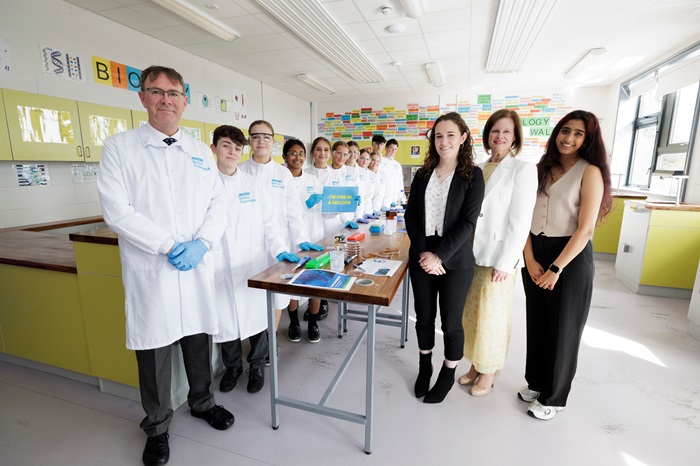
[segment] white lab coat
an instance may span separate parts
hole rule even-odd
[[[378,171],[383,170],[385,175],[386,185],[386,189],[384,198],[381,205],[389,208],[392,202],[399,205],[405,202],[404,190],[403,173],[401,164],[394,159],[390,160],[384,157]]]
[[[485,186],[485,192],[480,214],[475,228],[473,249],[476,265],[489,266],[510,274],[514,273],[523,266],[523,251],[530,229],[532,214],[536,201],[538,182],[536,165],[507,155],[499,164],[490,177]],[[484,168],[485,163],[479,165]]]
[[[226,210],[230,199],[225,191],[209,148],[180,131],[174,137],[179,141],[168,147],[162,140],[165,135],[148,125],[116,135],[106,140],[101,159],[97,185],[101,200],[104,220],[119,236],[119,245],[126,304],[126,345],[128,349],[143,350],[164,347],[186,336],[201,333],[214,334],[218,333],[218,319],[215,305],[213,283],[214,276],[209,252],[195,269],[181,272],[169,263],[166,254],[174,243],[202,239],[210,249],[216,246],[224,231]]]
[[[344,166],[337,170],[328,165],[325,169],[320,169],[312,166],[305,169],[305,172],[318,178],[321,186],[344,186],[353,185],[351,182],[349,185],[345,178],[346,172]],[[338,234],[344,227],[345,223],[350,220],[354,220],[354,212],[349,213],[342,213],[322,214],[323,218],[324,236],[329,236]]]
[[[377,211],[381,211],[381,207],[390,207],[383,204],[386,192],[387,187],[386,174],[380,167],[376,173],[369,171],[375,175],[375,187],[374,192],[372,198],[372,209]]]
[[[287,168],[272,160],[264,164],[259,164],[251,158],[238,166],[242,171],[252,175],[262,183],[258,185],[270,192],[274,210],[274,217],[280,228],[281,237],[289,252],[298,252],[300,243],[309,241],[303,223],[302,205],[294,190],[288,189],[292,182],[292,176]],[[289,303],[288,295],[275,294],[275,309],[284,309]],[[269,260],[269,266],[273,265],[276,260]]]
[[[373,214],[374,197],[377,190],[377,175],[367,168],[359,168],[359,174],[358,176],[362,181],[364,185],[364,194],[362,198],[362,204],[363,214]]]
[[[267,329],[267,306],[265,290],[247,287],[247,279],[267,269],[270,260],[275,261],[277,256],[286,250],[281,238],[279,225],[274,218],[270,190],[261,189],[256,178],[238,169],[233,176],[220,175],[226,189],[232,192],[232,200],[228,210],[228,223],[219,248],[213,251],[215,270],[215,290],[219,319],[219,333],[215,335],[213,341],[218,343],[247,338]]]
[[[292,178],[292,187],[301,201],[304,215],[304,222],[307,234],[311,242],[317,242],[323,239],[324,235],[323,223],[323,219],[320,208],[322,204],[317,204],[310,209],[306,205],[306,200],[313,194],[322,194],[323,187],[317,177],[306,172],[302,172],[301,176]]]

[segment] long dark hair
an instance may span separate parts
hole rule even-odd
[[[447,121],[453,121],[458,127],[461,135],[465,134],[468,136],[460,146],[458,154],[458,162],[456,172],[465,179],[471,181],[472,174],[475,166],[473,148],[473,140],[468,127],[459,113],[455,112],[450,112],[439,117],[434,123],[427,135],[429,142],[429,149],[425,159],[424,164],[416,173],[416,175],[425,178],[429,178],[439,162],[440,158],[435,145],[435,129],[440,122]]]
[[[558,122],[548,140],[545,153],[537,164],[539,181],[538,193],[547,193],[547,186],[551,181],[553,176],[552,172],[554,167],[558,165],[563,171],[563,166],[559,159],[560,155],[556,144],[556,140],[561,130],[566,123],[572,120],[579,120],[583,122],[586,134],[584,142],[578,151],[578,156],[600,169],[605,184],[598,217],[599,222],[610,212],[612,201],[611,178],[606,151],[598,119],[593,113],[581,110],[576,110],[567,114]]]

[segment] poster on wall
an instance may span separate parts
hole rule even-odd
[[[418,145],[412,145],[410,149],[410,158],[413,159],[420,159],[421,151],[421,147]]]
[[[215,100],[215,109],[217,112],[224,113],[230,113],[230,109],[229,100],[220,97],[216,97]]]
[[[22,187],[33,186],[47,186],[50,180],[48,164],[14,164],[13,169],[18,186]]]
[[[202,92],[198,92],[196,93],[195,94],[195,99],[199,107],[200,108],[205,109],[209,109],[211,106],[211,99],[208,94]]]
[[[248,119],[248,107],[245,95],[242,91],[234,90],[233,93],[233,97],[231,103],[231,111],[233,115],[235,121],[241,121],[246,122]]]
[[[11,59],[9,49],[9,45],[7,41],[3,39],[0,39],[0,72],[8,73],[11,72],[12,67],[11,63]]]
[[[81,58],[77,54],[64,50],[44,45],[40,45],[40,49],[42,64],[42,68],[45,75],[81,82],[85,82]]]

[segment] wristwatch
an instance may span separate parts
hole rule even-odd
[[[557,274],[561,273],[562,269],[559,267],[553,264],[551,264],[548,269],[548,270],[553,272],[553,273]]]

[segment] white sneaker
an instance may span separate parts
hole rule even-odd
[[[526,402],[531,403],[536,400],[539,396],[541,392],[530,390],[528,386],[525,386],[520,389],[518,393],[518,397],[522,400]]]
[[[553,418],[556,414],[556,413],[565,409],[565,407],[547,406],[542,405],[538,400],[534,400],[531,404],[528,409],[528,414],[533,417],[543,420],[548,420]]]

